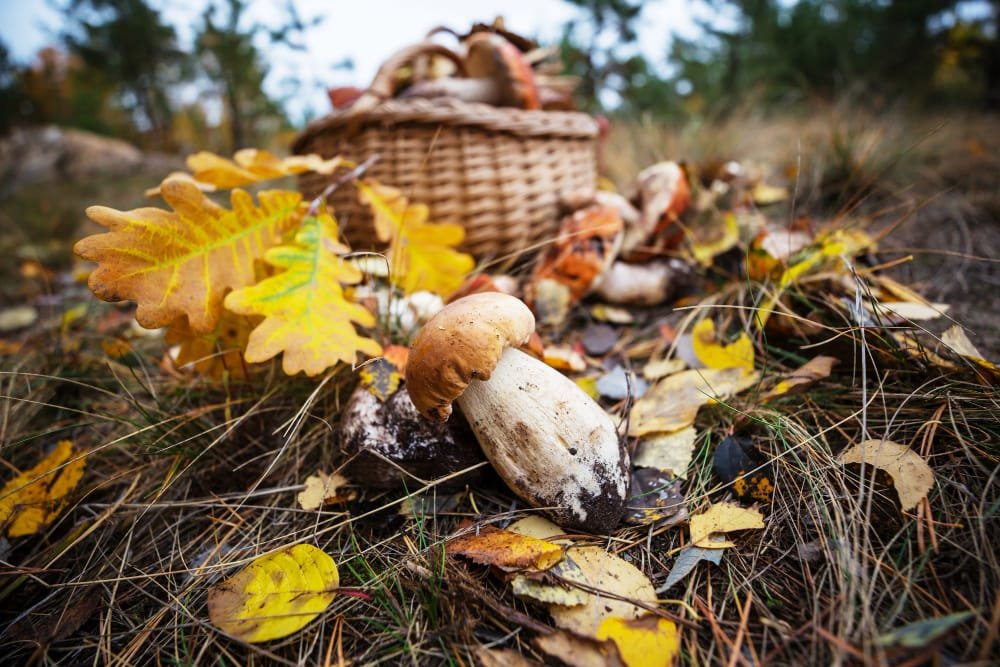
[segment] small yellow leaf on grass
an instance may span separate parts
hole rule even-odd
[[[886,472],[892,477],[903,511],[911,510],[927,495],[933,486],[934,480],[933,471],[918,453],[903,445],[891,441],[872,439],[850,448],[841,454],[838,460],[841,464],[855,463],[872,465]]]
[[[710,534],[752,529],[764,529],[763,515],[758,510],[744,508],[731,503],[719,503],[711,506],[706,512],[691,517],[690,522],[691,541],[694,546],[704,548],[725,548],[735,546],[733,542],[727,541],[714,541],[709,539]]]
[[[568,555],[581,569],[590,587],[602,592],[589,592],[585,604],[574,606],[550,605],[549,610],[557,626],[588,636],[594,636],[604,619],[611,617],[634,619],[646,614],[646,610],[628,601],[633,600],[652,605],[656,604],[657,598],[654,588],[646,575],[631,564],[599,547],[586,546],[569,548]],[[611,593],[612,597],[603,593]]]
[[[66,504],[65,496],[73,490],[82,478],[86,459],[74,451],[71,440],[61,440],[50,453],[35,466],[8,481],[0,492],[0,524],[10,538],[34,534],[55,520]]]
[[[754,344],[745,332],[741,332],[734,342],[727,344],[722,344],[716,341],[713,319],[705,318],[696,325],[692,332],[692,344],[695,355],[707,368],[720,369],[739,367],[749,372],[753,372],[754,360]]]
[[[840,361],[833,357],[820,355],[810,360],[782,380],[763,396],[764,401],[787,393],[793,389],[803,388],[829,376],[832,370],[833,365]]]
[[[301,629],[326,609],[332,601],[339,583],[339,576],[335,562],[328,554],[311,545],[299,544],[275,553],[258,558],[232,577],[212,587],[208,593],[208,610],[212,624],[228,634],[250,643],[263,642],[287,636]]]
[[[617,646],[623,662],[629,667],[665,667],[673,664],[679,649],[679,640],[676,626],[672,621],[653,615],[649,615],[636,619],[610,617],[603,620],[596,633],[596,637],[601,640],[612,639]]]
[[[496,566],[507,571],[527,569],[536,570],[547,570],[563,558],[563,547],[544,540],[489,526],[480,529],[478,534],[472,533],[454,538],[447,542],[446,549],[449,553],[462,555],[480,564]]]
[[[398,189],[385,186],[374,181],[358,184],[360,202],[372,208],[377,236],[382,241],[391,243],[387,252],[391,281],[409,294],[419,290],[426,290],[445,297],[460,287],[465,277],[476,265],[472,256],[453,249],[464,239],[464,228],[459,225],[447,223],[435,224],[428,222],[429,210],[425,204],[410,204]]]
[[[755,385],[761,379],[758,372],[747,374],[743,368],[699,369],[685,371],[669,376],[652,387],[635,405],[631,413],[629,435],[634,437],[655,433],[671,432],[688,427],[693,423],[700,407],[714,400],[722,400]]]
[[[330,475],[318,470],[317,474],[307,477],[304,490],[297,495],[297,499],[303,510],[315,510],[330,502],[336,501],[341,497],[339,493],[340,487],[348,483],[348,479],[337,473]]]

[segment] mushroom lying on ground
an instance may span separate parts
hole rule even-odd
[[[442,422],[451,415],[453,401],[457,401],[491,464],[515,493],[531,505],[542,509],[562,527],[607,533],[619,523],[627,496],[629,461],[611,418],[568,377],[515,348],[531,337],[535,319],[525,304],[516,298],[498,293],[479,293],[457,300],[443,309],[420,330],[412,343],[407,370],[407,389],[419,413]]]

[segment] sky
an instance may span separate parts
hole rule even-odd
[[[560,0],[426,0],[419,2],[400,0],[293,0],[301,17],[326,16],[322,24],[308,33],[304,54],[280,47],[269,50],[271,72],[265,84],[269,93],[283,99],[289,90],[281,84],[291,74],[304,81],[298,97],[286,100],[286,107],[293,119],[301,118],[309,109],[322,114],[327,107],[324,89],[337,85],[368,85],[381,62],[398,48],[419,40],[432,28],[443,25],[462,31],[476,21],[491,22],[495,16],[502,15],[509,30],[538,37],[543,44],[555,43],[565,22],[581,15],[578,9]],[[0,36],[17,62],[28,63],[42,46],[54,43],[61,28],[61,17],[48,0],[0,0]],[[664,63],[673,33],[688,36],[698,34],[696,19],[705,17],[706,7],[701,3],[684,0],[648,0],[638,25],[638,48],[652,63]],[[182,46],[189,46],[207,0],[150,0],[175,27]],[[247,20],[273,26],[281,24],[286,16],[286,0],[251,0]],[[334,65],[349,57],[356,64],[353,71],[334,69]]]

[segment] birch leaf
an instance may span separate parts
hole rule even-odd
[[[162,195],[173,211],[150,207],[121,211],[101,206],[88,207],[87,216],[111,231],[83,238],[73,249],[82,258],[97,262],[98,266],[90,275],[89,286],[98,297],[106,301],[132,300],[137,303],[136,319],[144,327],[154,329],[169,325],[186,316],[192,332],[202,334],[213,332],[219,321],[226,292],[255,283],[254,263],[289,230],[297,226],[303,214],[300,208],[301,195],[293,192],[267,191],[259,193],[257,207],[248,193],[236,189],[231,194],[232,211],[214,203],[189,181],[168,178],[162,185]]]
[[[61,440],[50,453],[35,466],[8,481],[0,491],[0,525],[9,537],[17,537],[35,534],[54,521],[65,507],[66,497],[77,485],[82,477],[86,459],[77,455],[70,440]]]
[[[328,554],[309,544],[299,544],[278,552],[257,558],[235,575],[211,588],[208,593],[208,611],[212,623],[226,633],[246,642],[257,643],[285,637],[303,628],[327,608],[332,601],[339,583],[339,576],[335,562]]]
[[[423,289],[445,297],[460,287],[465,277],[475,266],[473,258],[454,249],[464,238],[464,230],[460,225],[444,223],[436,224],[428,223],[429,209],[425,204],[410,204],[398,189],[384,186],[375,181],[358,184],[360,201],[370,206],[373,212],[377,237],[384,242],[389,242],[388,257],[391,281],[402,288],[407,295]]]
[[[361,280],[361,272],[337,254],[347,250],[336,241],[338,232],[336,222],[327,213],[304,220],[292,245],[277,246],[268,251],[265,257],[267,262],[283,271],[254,285],[234,291],[225,298],[227,309],[242,315],[261,315],[266,319],[250,333],[245,358],[252,363],[265,361],[283,352],[283,369],[288,376],[303,371],[310,376],[318,375],[337,362],[354,363],[358,351],[371,356],[379,355],[382,349],[378,343],[357,333],[353,323],[368,327],[375,325],[374,316],[361,305],[347,301],[341,284],[355,284]]]
[[[611,639],[616,644],[622,660],[627,667],[668,667],[674,663],[679,649],[679,640],[676,626],[671,620],[651,615],[647,615],[640,618],[634,619],[611,617],[604,619],[594,635],[600,640]]]
[[[749,373],[753,371],[754,363],[754,344],[745,332],[741,332],[736,340],[727,344],[717,342],[713,320],[709,318],[704,318],[694,328],[692,332],[692,343],[694,354],[706,368],[721,369],[739,367]]]

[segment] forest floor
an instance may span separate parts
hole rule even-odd
[[[434,482],[388,491],[352,485],[347,499],[311,513],[294,501],[307,475],[343,464],[336,423],[357,378],[348,367],[317,380],[282,375],[278,363],[264,364],[249,383],[185,376],[163,364],[164,339],[135,333],[131,307],[98,303],[85,287],[71,252],[73,241],[98,230],[81,212],[94,203],[127,210],[143,204],[142,192],[164,176],[171,162],[160,159],[115,177],[34,183],[0,198],[0,315],[29,318],[0,330],[0,482],[30,467],[61,438],[88,454],[81,482],[55,520],[35,535],[0,537],[0,644],[8,647],[3,661],[30,664],[537,664],[552,660],[538,639],[560,635],[545,606],[513,596],[506,579],[443,548],[464,522],[503,526],[532,513],[494,476],[454,489]],[[576,544],[598,545],[635,566],[660,592],[653,611],[677,624],[680,661],[693,664],[990,664],[1000,652],[1000,483],[1000,412],[993,374],[959,359],[947,366],[901,353],[878,331],[845,326],[834,340],[790,336],[757,346],[757,363],[773,380],[819,353],[839,358],[835,371],[800,394],[766,401],[757,393],[701,409],[695,422],[699,436],[681,491],[691,515],[715,503],[741,500],[713,472],[713,452],[728,435],[746,435],[775,489],[762,505],[766,529],[742,531],[717,565],[699,564],[681,584],[661,589],[675,560],[687,543],[681,527],[658,524],[622,526],[607,537],[572,535]],[[675,128],[652,122],[617,123],[604,147],[604,173],[625,192],[639,169],[666,159],[683,160],[703,171],[732,159],[787,187],[792,198],[772,219],[859,224],[880,242],[870,261],[933,302],[950,304],[947,317],[915,326],[929,352],[943,353],[934,338],[957,321],[987,361],[1000,359],[1000,118],[970,114],[932,116],[872,115],[835,107],[779,119],[747,110],[724,121]],[[333,556],[339,567],[341,592],[319,619],[289,638],[252,646],[225,635],[208,621],[206,591],[253,557],[298,541],[314,544]],[[871,434],[908,445],[930,464],[936,486],[912,511],[901,511],[891,480],[839,464],[838,454]],[[664,305],[643,310],[615,331],[637,369],[664,346],[657,336],[691,312]],[[584,664],[585,654],[613,665],[619,656],[605,645],[572,635],[560,656],[569,664]],[[575,308],[561,342],[576,343],[593,316],[590,302]],[[743,302],[739,284],[706,296],[715,308]],[[801,303],[838,305],[803,287]],[[127,334],[131,347],[124,356],[112,343]],[[871,360],[862,377],[859,358]]]

